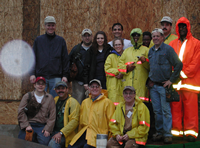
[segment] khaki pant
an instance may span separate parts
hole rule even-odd
[[[107,144],[107,148],[123,148],[123,146],[119,144],[117,140],[115,138],[111,137],[108,141]],[[136,144],[134,139],[129,139],[129,140],[125,142],[125,144],[124,148],[138,148],[138,145]]]

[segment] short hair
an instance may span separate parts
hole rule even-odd
[[[152,40],[152,36],[150,32],[149,31],[145,31],[144,33],[143,31],[143,37],[146,35],[150,37]]]
[[[123,38],[119,37],[115,38],[113,40],[113,46],[114,48],[114,44],[116,40],[120,40],[122,44],[123,45],[124,45],[124,41]]]
[[[122,26],[121,27],[122,31],[123,31],[123,27],[121,23],[114,23],[112,27],[112,31],[116,25]]]
[[[152,32],[151,34],[156,33],[154,32],[158,32],[162,35],[160,36],[164,36],[163,30],[159,28],[155,28]]]

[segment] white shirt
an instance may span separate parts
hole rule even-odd
[[[124,45],[123,50],[124,50],[129,47],[130,47],[134,46],[132,45],[130,40],[124,39],[123,38],[124,42]],[[111,45],[112,48],[113,46],[113,41],[111,41],[107,43]]]
[[[44,96],[45,95],[41,96],[37,96],[34,92],[34,95],[38,103],[41,103],[42,100]]]

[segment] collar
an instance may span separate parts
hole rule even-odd
[[[99,99],[97,98],[103,94],[99,94],[98,96],[93,99],[91,98],[93,102],[97,99]]]

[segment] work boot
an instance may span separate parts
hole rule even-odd
[[[163,137],[161,134],[160,134],[157,133],[153,135],[152,141],[156,142],[157,141],[162,141]]]
[[[190,135],[187,137],[188,142],[195,142],[196,141],[195,137],[194,137]]]
[[[167,144],[172,144],[172,137],[165,137],[164,139],[164,143]]]

